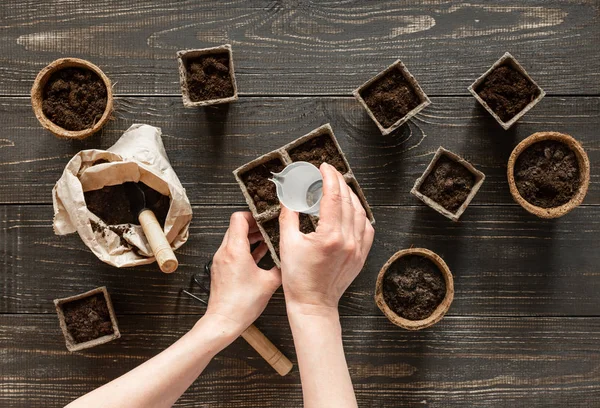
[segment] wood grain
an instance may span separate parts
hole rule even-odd
[[[360,407],[412,407],[416,406],[471,407],[507,406],[524,407],[591,407],[600,405],[600,318],[446,318],[436,326],[421,332],[406,332],[392,325],[383,317],[344,317],[342,324],[347,359]],[[123,338],[80,354],[66,352],[56,317],[51,315],[10,316],[0,315],[0,334],[3,363],[0,372],[0,405],[16,408],[60,406],[130,370],[171,344],[194,324],[196,316],[118,316]],[[205,372],[183,396],[176,406],[257,407],[302,407],[301,392],[297,367],[287,377],[280,377],[243,341],[239,339],[214,359]],[[260,319],[257,325],[295,362],[293,343],[287,323],[280,318],[267,316]]]
[[[352,98],[243,98],[227,107],[198,110],[185,109],[178,97],[140,98],[117,98],[115,118],[101,133],[83,141],[66,142],[55,138],[41,128],[33,115],[28,98],[0,98],[0,116],[4,119],[5,129],[0,147],[0,203],[51,203],[51,190],[70,158],[81,149],[109,148],[132,123],[147,123],[162,128],[165,146],[172,164],[194,204],[241,205],[245,202],[232,174],[233,169],[306,133],[325,123],[330,123],[371,205],[411,205],[418,201],[408,193],[415,181],[422,173],[440,145],[464,157],[486,174],[486,180],[471,205],[513,204],[506,178],[506,163],[512,150],[520,140],[537,131],[552,130],[571,134],[584,145],[592,164],[592,177],[585,204],[600,204],[600,183],[594,163],[600,162],[600,140],[597,135],[600,124],[600,97],[555,98],[547,97],[509,131],[504,131],[473,98],[441,97],[432,99],[433,104],[393,135],[383,137],[358,103]]]
[[[340,311],[345,315],[381,315],[373,299],[375,281],[379,270],[391,255],[398,250],[412,246],[429,248],[443,257],[453,273],[456,293],[449,314],[462,316],[493,315],[529,316],[534,315],[549,315],[600,316],[600,269],[600,254],[597,249],[597,232],[600,228],[600,206],[583,207],[554,222],[542,222],[518,207],[477,207],[468,209],[459,223],[451,222],[424,205],[412,207],[374,207],[377,220],[375,242],[363,271],[343,297]],[[227,227],[230,214],[241,207],[195,207],[189,241],[176,253],[180,263],[179,271],[170,275],[162,274],[156,265],[124,269],[118,269],[102,263],[85,247],[77,235],[59,237],[54,235],[51,226],[52,206],[1,206],[0,211],[0,275],[3,291],[0,297],[0,313],[53,313],[52,299],[76,294],[105,284],[109,289],[117,312],[121,314],[167,314],[202,313],[203,307],[179,293],[180,289],[190,287],[191,274],[202,272],[203,266],[218,247]],[[283,295],[278,291],[267,309],[266,314],[285,316]]]
[[[177,50],[208,47],[228,43],[232,44],[240,94],[347,94],[398,58],[402,59],[429,95],[467,94],[467,87],[507,50],[520,61],[545,90],[551,94],[600,94],[600,50],[597,46],[600,30],[598,4],[594,0],[566,2],[550,0],[488,2],[482,0],[466,3],[458,1],[379,1],[232,0],[219,2],[176,2],[127,0],[117,3],[108,0],[55,2],[50,0],[28,2],[9,0],[2,4],[0,94],[27,95],[37,71],[54,59],[63,56],[82,57],[99,65],[116,85],[116,94],[180,94],[175,54]]]

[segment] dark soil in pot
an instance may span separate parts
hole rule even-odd
[[[335,167],[342,175],[348,171],[343,158],[331,138],[327,135],[323,135],[315,137],[304,143],[290,150],[289,155],[294,162],[299,161],[303,161],[308,162],[314,165],[318,168],[321,164],[325,162]]]
[[[417,255],[407,255],[396,260],[388,269],[383,280],[383,297],[389,308],[401,317],[410,320],[422,320],[430,316],[442,302],[446,294],[446,286],[443,274],[433,262],[425,257]]]
[[[469,195],[476,181],[475,175],[464,166],[444,154],[440,156],[432,170],[420,186],[419,191],[423,194],[439,204],[447,210],[454,214],[465,201]]]
[[[421,102],[418,96],[410,82],[408,82],[400,70],[394,69],[373,83],[360,94],[363,99],[377,120],[384,128],[388,128],[401,119],[418,106]]]
[[[526,77],[509,65],[503,65],[498,67],[488,74],[475,91],[500,118],[503,122],[508,122],[534,100],[540,93],[540,89]]]
[[[91,128],[102,118],[107,106],[107,90],[104,81],[94,72],[88,69],[71,67],[62,69],[52,74],[45,85],[43,92],[42,110],[44,114],[50,121],[64,129],[71,131],[79,131]]]
[[[76,300],[63,304],[62,308],[68,332],[70,333],[76,343],[83,343],[106,335],[110,335],[114,333],[108,307],[103,294],[99,293],[82,299]]]
[[[220,99],[230,97],[234,95],[234,85],[231,77],[229,55],[226,51],[223,53],[202,55],[194,58],[190,58],[185,61],[186,71],[187,86],[189,93],[189,97],[192,102],[197,102],[207,100]]]
[[[89,210],[101,219],[108,225],[131,224],[140,225],[136,214],[132,213],[131,206],[126,191],[128,183],[112,186],[107,186],[101,189],[89,191],[84,193],[86,203]],[[154,212],[159,223],[163,228],[167,216],[170,205],[170,198],[161,194],[141,182],[137,183],[144,192],[146,199],[146,206]]]
[[[281,172],[285,166],[280,159],[273,159],[249,170],[241,176],[243,182],[259,213],[261,213],[279,204],[279,200],[277,196],[275,184],[269,180],[272,176],[272,172],[277,173]]]
[[[536,206],[544,208],[553,208],[568,203],[578,190],[580,185],[580,176],[579,165],[575,153],[564,143],[553,140],[548,140],[534,143],[522,152],[516,160],[514,171],[515,183],[520,195],[527,201]]]

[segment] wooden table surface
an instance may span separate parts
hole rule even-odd
[[[246,207],[231,170],[329,121],[371,205],[377,221],[375,242],[365,268],[340,302],[345,349],[359,404],[365,407],[431,406],[436,407],[600,407],[600,178],[600,2],[593,1],[375,1],[235,0],[207,2],[151,0],[93,1],[5,0],[0,7],[0,216],[0,407],[58,407],[122,374],[164,349],[191,327],[205,309],[178,293],[216,250],[232,212]],[[160,273],[156,265],[120,270],[101,263],[75,234],[60,238],[52,232],[51,190],[70,157],[82,149],[109,147],[134,122],[162,127],[167,153],[193,204],[194,214],[189,241],[177,252],[182,266],[173,276]],[[547,222],[531,216],[511,200],[505,176],[507,159],[515,144],[532,133],[543,129],[570,133],[584,145],[592,164],[590,189],[582,206],[561,219]],[[66,56],[84,57],[100,66],[115,84],[116,112],[102,133],[80,142],[59,140],[41,128],[31,111],[29,90],[38,71],[54,59]],[[395,251],[411,246],[424,246],[442,255],[455,276],[456,297],[447,317],[433,328],[413,333],[396,328],[383,317],[372,300],[377,271]],[[296,407],[302,404],[298,367],[288,377],[279,377],[245,342],[240,339],[219,355],[177,404],[181,407]],[[392,136],[383,137],[350,92],[399,57],[432,99],[432,104]],[[463,156],[488,175],[484,185],[458,224],[450,222],[409,195],[409,189],[441,145]],[[241,99],[225,108],[184,109],[181,101],[175,51],[224,44],[232,44]],[[467,91],[467,87],[506,51],[512,52],[548,95],[510,130],[504,132]],[[67,352],[51,300],[82,292],[106,284],[113,298],[123,338],[78,354]],[[280,291],[256,323],[293,361],[296,357]]]

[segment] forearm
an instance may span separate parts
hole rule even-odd
[[[344,408],[357,406],[356,400],[344,353],[339,318],[338,309],[332,309],[313,307],[300,307],[288,303],[288,315],[294,339],[303,388],[304,404],[306,408],[337,407]]]
[[[176,401],[203,371],[213,357],[237,338],[242,331],[235,322],[219,316],[206,315],[188,333],[167,349],[151,359],[122,376],[82,397],[70,404],[68,408],[121,407],[135,408],[140,407],[171,407]]]

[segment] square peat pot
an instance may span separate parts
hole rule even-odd
[[[421,177],[417,179],[411,193],[433,209],[453,221],[458,221],[461,216],[477,193],[484,181],[485,175],[459,156],[440,146],[432,160]]]
[[[467,89],[482,106],[493,116],[503,129],[507,130],[540,101],[545,96],[545,92],[529,75],[526,71],[508,51]],[[509,86],[509,93],[505,91]]]
[[[121,337],[114,309],[107,289],[103,286],[75,296],[54,300],[55,307],[59,318],[59,322],[65,339],[67,349],[72,352],[86,349],[110,342]]]
[[[177,52],[181,88],[184,107],[199,107],[227,103],[238,100],[238,93],[235,75],[231,45],[227,44],[221,46],[203,49],[185,50]]]
[[[373,214],[362,190],[329,124],[325,124],[303,136],[240,167],[233,172],[253,216],[257,222],[266,244],[276,265],[280,266],[279,253],[279,228],[278,219],[281,208],[274,183],[269,180],[272,176],[272,172],[280,172],[288,165],[297,161],[307,161],[318,167],[324,162],[331,164],[343,175],[345,181],[357,195],[371,223],[375,223]],[[318,224],[318,218],[300,213],[300,231],[306,234],[313,232]]]
[[[365,109],[384,136],[390,134],[430,104],[430,100],[421,88],[416,80],[401,61],[398,60],[354,91],[353,95]]]

